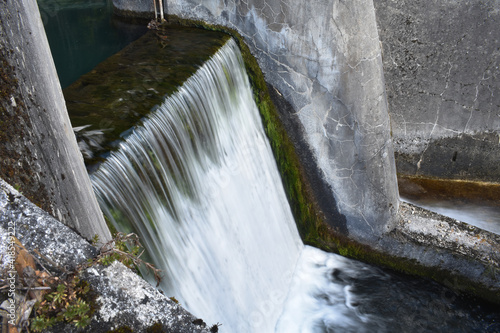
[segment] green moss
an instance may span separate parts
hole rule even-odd
[[[28,110],[29,106],[25,105],[22,96],[22,90],[16,76],[19,70],[16,68],[15,53],[9,46],[5,40],[4,43],[0,42],[0,177],[10,184],[17,184],[16,188],[23,191],[23,193],[32,203],[49,212],[52,212],[52,206],[49,200],[49,195],[45,186],[38,181],[39,177],[33,170],[31,166],[37,163],[37,158],[31,153],[30,148],[25,142],[35,142],[39,139],[34,137]],[[31,100],[26,103],[33,103]]]
[[[147,328],[146,332],[149,333],[159,333],[164,332],[163,325],[160,323],[156,323],[151,326],[152,327]]]
[[[166,96],[173,94],[190,76],[224,44],[229,37],[225,34],[218,32],[208,32],[193,28],[169,25],[163,26],[158,30],[150,31],[140,38],[104,61],[64,90],[64,96],[73,127],[92,125],[84,130],[102,130],[103,144],[101,149],[94,148],[93,153],[98,156],[85,158],[88,166],[103,159],[99,155],[114,149],[123,134],[139,123],[143,117],[148,115],[155,106],[160,104]]]

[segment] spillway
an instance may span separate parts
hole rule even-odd
[[[139,234],[151,260],[165,272],[160,287],[166,295],[174,297],[191,312],[211,325],[220,323],[219,332],[291,333],[356,332],[498,332],[498,311],[456,294],[432,282],[403,276],[369,265],[303,245],[299,237],[271,150],[263,129],[238,47],[233,40],[229,40],[213,57],[137,126],[92,176],[93,185],[102,209],[119,230]]]
[[[169,296],[173,296],[190,311],[210,324],[222,323],[221,332],[272,332],[281,312],[295,266],[303,248],[257,108],[253,98],[241,55],[235,42],[231,39],[170,97],[137,126],[92,176],[94,188],[104,213],[119,229],[138,233],[151,259],[165,273],[160,288]]]

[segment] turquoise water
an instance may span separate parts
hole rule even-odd
[[[99,63],[120,50],[128,44],[145,33],[147,29],[145,24],[134,24],[118,19],[112,15],[113,10],[110,2],[105,0],[38,0],[38,4],[62,88],[67,87],[82,75],[90,71]]]

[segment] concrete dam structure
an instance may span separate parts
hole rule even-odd
[[[167,13],[182,17],[201,20],[234,28],[241,34],[258,60],[267,80],[293,107],[294,116],[300,121],[303,136],[312,152],[324,180],[330,187],[332,196],[340,213],[346,217],[349,234],[362,242],[375,243],[378,237],[393,228],[397,220],[398,198],[394,159],[390,135],[390,125],[384,86],[381,52],[372,1],[360,1],[355,3],[335,2],[270,1],[238,2],[211,1],[207,2],[187,1],[168,1]],[[149,1],[114,1],[115,7],[122,12],[147,13],[154,11]]]
[[[362,0],[351,4],[341,0],[313,2],[270,0],[228,1],[164,0],[164,9],[172,21],[192,20],[190,24],[225,31],[234,37],[171,96],[176,102],[166,99],[133,125],[125,138],[96,170],[91,181],[99,197],[99,208],[75,140],[35,1],[2,2],[0,33],[2,72],[0,142],[1,200],[0,222],[7,225],[16,215],[21,226],[41,216],[52,226],[67,225],[88,240],[97,233],[103,241],[110,237],[100,209],[118,226],[128,218],[137,230],[145,230],[149,253],[169,268],[161,289],[180,294],[181,303],[193,312],[205,313],[215,328],[222,312],[226,329],[239,328],[242,332],[267,331],[288,332],[306,327],[357,330],[377,328],[381,331],[411,327],[454,327],[462,308],[447,312],[443,323],[420,323],[415,317],[397,324],[385,312],[366,316],[359,308],[378,308],[387,290],[398,284],[399,278],[365,262],[433,279],[455,290],[468,292],[497,303],[500,299],[500,235],[400,202],[397,175],[405,175],[498,182],[500,106],[498,100],[498,19],[500,3],[496,1],[465,6],[448,0],[429,4]],[[301,184],[317,202],[304,205],[315,217],[312,235],[304,235],[290,199],[291,191],[279,165],[277,149],[268,132],[270,124],[258,110],[259,99],[267,98],[266,86],[250,87],[244,41],[262,69],[269,93],[292,142],[306,180]],[[153,300],[184,314],[183,322],[177,323],[156,311],[137,327],[143,329],[156,325],[154,321],[208,331],[205,323],[141,282],[141,290],[129,294],[139,305]],[[103,308],[90,326],[97,332],[126,326],[142,315],[126,307],[110,312],[120,320],[110,320],[110,313]],[[83,277],[118,284],[117,296],[123,295],[120,276],[132,276],[119,264],[106,268],[88,268]],[[153,17],[153,1],[112,0],[117,15]],[[397,289],[395,298],[411,297],[412,289],[425,288],[426,281]],[[483,322],[461,320],[459,325],[471,330],[485,327]],[[431,305],[439,291],[415,297]],[[63,229],[80,244],[74,248],[90,246],[70,229]],[[235,164],[251,177],[246,180],[233,173]],[[434,318],[434,307],[420,306],[426,317]],[[374,299],[362,291],[375,283]],[[29,203],[23,195],[50,214],[51,218]],[[456,300],[443,297],[442,309]],[[414,310],[396,312],[407,319]],[[27,227],[22,231],[28,235],[37,228]],[[458,23],[464,16],[471,27]],[[341,255],[323,252],[309,244]],[[304,298],[310,306],[302,309]],[[331,301],[325,311],[324,299]]]
[[[492,27],[497,20],[498,4],[476,5],[468,9],[449,2],[434,2],[431,7],[413,4],[406,7],[393,1],[324,2],[280,1],[190,1],[176,0],[167,2],[163,7],[168,14],[233,28],[241,34],[262,68],[272,94],[282,97],[289,106],[286,118],[295,123],[316,164],[305,172],[314,173],[316,167],[322,180],[329,190],[327,202],[341,216],[327,222],[328,227],[368,247],[370,252],[383,253],[406,262],[400,266],[417,265],[411,270],[420,274],[428,268],[448,273],[441,281],[453,279],[458,276],[484,283],[498,292],[498,282],[486,273],[490,269],[498,270],[498,236],[487,233],[478,238],[486,237],[488,262],[464,268],[473,256],[469,250],[457,252],[457,248],[475,249],[474,232],[465,232],[468,227],[454,220],[441,224],[437,218],[399,201],[396,172],[396,165],[410,165],[426,176],[449,177],[437,165],[444,158],[430,154],[438,144],[433,139],[453,141],[465,148],[459,152],[455,146],[449,159],[457,165],[468,157],[478,160],[479,155],[494,159],[498,151],[496,147],[498,109],[493,102],[497,83],[487,75],[478,79],[476,104],[481,103],[479,92],[491,91],[491,98],[486,99],[483,113],[465,107],[461,113],[468,121],[459,124],[445,106],[454,104],[453,111],[459,107],[457,103],[442,103],[434,113],[430,107],[422,112],[418,109],[425,105],[417,97],[428,97],[435,93],[420,94],[414,90],[412,80],[395,72],[405,70],[405,66],[414,66],[416,71],[425,71],[405,57],[410,47],[421,47],[427,30],[433,27],[425,19],[437,22],[456,22],[461,14],[475,14],[470,19],[481,23],[462,40],[482,44],[476,35],[485,32],[484,37],[492,42],[485,46],[481,59],[492,74],[496,69],[496,48],[492,46],[498,33]],[[118,14],[151,17],[154,8],[149,1],[113,0]],[[440,57],[456,58],[460,53],[431,38],[440,33],[443,41],[453,34],[459,35],[460,24],[453,24],[447,31],[441,30],[427,34],[428,40],[433,42]],[[441,82],[440,76],[449,77],[442,71],[457,68],[457,75],[462,75],[458,64],[430,69],[437,73],[436,82]],[[494,176],[485,177],[470,167],[455,174],[475,173],[471,179],[494,180]],[[447,94],[453,94],[452,81],[443,80]],[[460,229],[468,235],[463,239],[452,232]],[[454,287],[468,289],[467,285],[453,281]],[[427,117],[428,126],[419,120],[409,119]],[[398,172],[407,173],[410,168],[399,167]],[[401,30],[403,22],[412,33]],[[490,150],[482,151],[477,147],[487,145]],[[476,49],[474,45],[468,45],[465,51]],[[443,63],[434,57],[435,66]],[[389,259],[391,267],[399,266]],[[469,148],[471,140],[478,144]],[[433,167],[423,167],[428,163],[434,163]],[[407,100],[408,93],[416,98]],[[417,38],[419,31],[425,35]],[[405,154],[410,148],[412,155]]]

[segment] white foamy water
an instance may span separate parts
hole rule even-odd
[[[169,98],[138,128],[120,146],[91,178],[103,211],[122,230],[136,231],[142,239],[154,263],[166,272],[161,287],[167,295],[174,296],[189,310],[210,324],[221,323],[220,332],[272,332],[287,294],[292,273],[303,246],[299,237],[271,150],[264,132],[237,45],[231,40],[185,83],[178,92]]]
[[[236,43],[231,40],[137,128],[91,177],[102,209],[119,230],[137,232],[156,266],[162,269],[165,275],[161,285],[166,295],[176,297],[184,307],[209,324],[221,323],[219,332],[291,333],[328,332],[496,332],[498,318],[474,307],[456,306],[459,300],[457,296],[429,282],[390,274],[378,268],[303,245],[299,237],[271,150],[267,141]]]
[[[305,333],[336,332],[367,332],[377,326],[376,317],[361,313],[357,307],[361,300],[353,293],[354,281],[371,276],[375,276],[379,279],[384,279],[384,274],[371,266],[354,261],[335,254],[325,252],[310,246],[306,246],[301,255],[283,313],[279,320],[276,330],[277,333]]]

